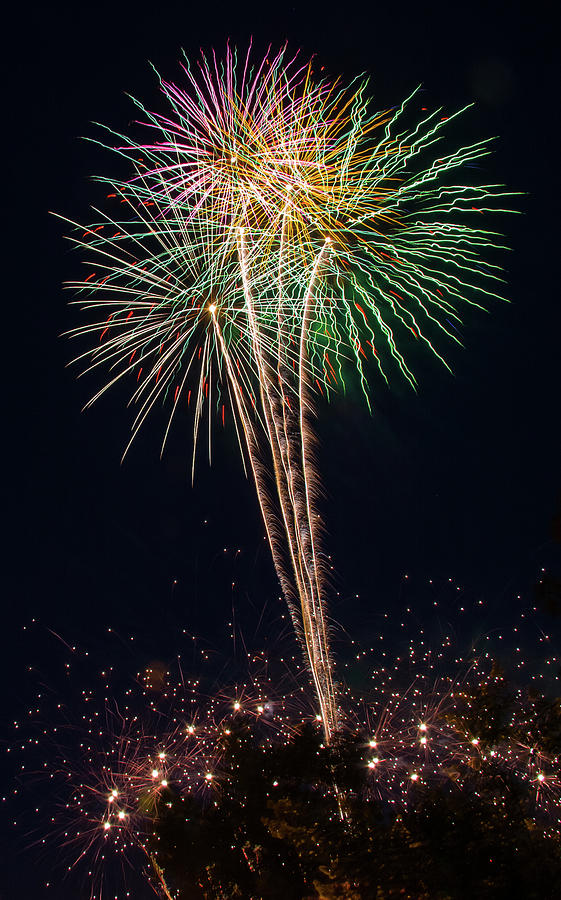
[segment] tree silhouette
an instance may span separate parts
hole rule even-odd
[[[306,726],[286,744],[276,744],[265,737],[257,725],[232,724],[224,738],[223,762],[206,794],[181,797],[171,789],[161,799],[152,840],[154,855],[178,897],[310,900],[410,898],[414,900],[454,900],[458,898],[551,898],[561,896],[561,843],[558,832],[535,814],[535,790],[521,779],[493,766],[492,757],[485,754],[458,780],[452,772],[430,784],[414,784],[406,806],[377,799],[364,760],[365,735],[338,734],[331,745],[325,747],[318,732]],[[521,737],[512,723],[514,690],[496,664],[478,689],[461,697],[462,725],[477,728],[483,747]],[[558,753],[561,748],[561,701],[527,692],[523,717],[526,740],[529,735],[541,752]]]

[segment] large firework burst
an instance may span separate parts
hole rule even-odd
[[[97,220],[71,238],[86,254],[87,275],[70,285],[94,320],[73,330],[96,338],[89,368],[109,366],[111,377],[91,402],[122,377],[133,376],[132,402],[138,405],[131,441],[155,404],[166,400],[171,408],[164,444],[177,409],[192,406],[195,448],[206,410],[216,405],[222,418],[232,411],[241,448],[254,479],[277,573],[307,654],[328,740],[338,721],[327,626],[310,423],[314,392],[329,396],[354,367],[367,397],[366,366],[370,358],[386,380],[393,361],[412,384],[416,379],[401,347],[404,337],[422,343],[442,361],[439,337],[457,341],[462,304],[483,305],[501,279],[496,264],[481,265],[479,254],[498,238],[481,224],[483,214],[506,194],[500,185],[464,186],[454,183],[456,171],[488,154],[488,142],[480,141],[449,153],[439,145],[448,117],[422,110],[421,120],[408,126],[408,109],[416,93],[395,109],[372,112],[364,79],[345,84],[315,74],[312,62],[303,64],[284,48],[253,65],[250,52],[240,59],[229,47],[223,61],[203,55],[196,70],[184,62],[184,87],[159,81],[170,111],[152,114],[136,101],[149,136],[138,141],[111,132],[111,148],[132,163],[133,175],[125,180],[101,178],[118,210],[97,213]]]

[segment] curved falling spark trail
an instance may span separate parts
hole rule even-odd
[[[314,505],[313,473],[310,450],[309,403],[307,396],[307,366],[306,353],[310,315],[317,276],[330,242],[326,240],[316,258],[305,294],[300,324],[298,359],[294,369],[287,365],[282,347],[282,330],[280,326],[276,362],[267,358],[266,346],[255,319],[247,268],[247,258],[244,231],[239,229],[239,257],[254,353],[259,371],[260,400],[271,458],[280,516],[275,512],[262,477],[269,467],[260,464],[254,454],[258,447],[254,440],[248,440],[248,448],[252,457],[252,468],[274,562],[285,597],[289,602],[295,627],[302,637],[320,707],[325,736],[328,742],[338,723],[337,704],[332,676],[333,664],[330,654],[327,625],[325,619],[325,591],[318,562],[317,514]],[[266,523],[280,519],[279,528],[284,541]],[[285,541],[291,565],[287,572],[282,545]],[[279,311],[283,304],[283,297],[279,296]]]
[[[210,311],[219,344],[224,357],[228,377],[246,439],[246,446],[274,564],[297,630],[301,634],[320,707],[325,736],[329,740],[338,723],[337,705],[332,677],[332,666],[324,609],[324,592],[317,556],[318,537],[316,533],[309,445],[310,435],[307,420],[309,413],[305,392],[307,378],[305,359],[310,306],[317,272],[328,245],[327,241],[317,257],[304,300],[297,371],[281,364],[281,353],[277,355],[278,369],[267,358],[263,337],[256,322],[248,276],[245,236],[239,229],[239,257],[254,355],[258,365],[262,419],[265,424],[266,441],[259,440],[259,431],[243,398],[219,323],[216,303],[211,305]],[[266,458],[270,451],[278,510],[268,489],[270,466]],[[285,560],[284,547],[288,549],[289,567]],[[290,405],[289,393],[294,400]]]
[[[244,59],[228,46],[224,60],[202,56],[197,73],[184,61],[185,89],[159,79],[170,113],[152,113],[135,100],[150,138],[140,142],[109,130],[115,154],[131,163],[134,173],[128,180],[100,178],[118,212],[95,212],[100,218],[84,229],[76,224],[72,242],[87,253],[88,274],[70,284],[81,295],[75,302],[100,317],[70,333],[97,339],[93,349],[77,357],[91,369],[108,366],[111,377],[90,402],[126,375],[136,376],[131,402],[139,405],[127,450],[153,407],[160,402],[171,404],[162,451],[179,408],[189,407],[193,418],[193,476],[198,440],[206,421],[211,452],[211,405],[216,404],[222,420],[232,411],[244,463],[249,461],[276,570],[309,663],[327,741],[339,722],[327,625],[317,502],[319,478],[313,463],[312,402],[317,390],[328,400],[354,369],[368,402],[367,362],[388,382],[392,368],[415,386],[415,376],[402,348],[416,341],[445,364],[437,340],[443,337],[460,344],[461,304],[480,307],[495,297],[501,268],[480,258],[491,247],[501,247],[497,233],[482,227],[482,217],[511,194],[500,185],[466,186],[454,179],[460,168],[478,163],[490,151],[486,140],[449,152],[442,149],[443,130],[453,118],[421,109],[420,120],[411,124],[408,111],[418,92],[391,110],[371,112],[364,79],[343,83],[314,75],[313,65],[288,56],[286,47],[254,64],[249,49]]]

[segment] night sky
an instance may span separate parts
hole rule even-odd
[[[422,82],[428,106],[454,110],[473,100],[476,106],[448,132],[450,144],[498,134],[494,153],[486,162],[480,179],[525,193],[512,202],[523,214],[498,219],[513,252],[504,255],[509,303],[493,303],[488,313],[465,312],[464,346],[445,349],[453,376],[428,357],[415,360],[419,392],[395,380],[389,389],[373,380],[373,416],[353,391],[318,410],[319,462],[325,489],[326,548],[335,565],[333,617],[352,635],[368,636],[381,609],[390,611],[402,601],[404,573],[417,585],[454,579],[473,598],[483,597],[497,622],[505,621],[515,606],[533,602],[532,587],[542,566],[561,574],[561,560],[550,530],[561,496],[559,388],[561,319],[558,291],[558,55],[550,22],[540,4],[474,3],[456,8],[451,4],[297,3],[293,5],[117,3],[13,6],[5,33],[3,206],[4,254],[4,395],[9,404],[4,446],[6,568],[3,596],[3,673],[7,682],[6,722],[21,716],[28,692],[24,666],[37,662],[55,678],[60,644],[43,636],[50,627],[68,641],[86,645],[104,661],[113,651],[104,637],[108,623],[136,643],[123,664],[132,670],[179,652],[184,628],[226,651],[232,604],[241,629],[252,635],[262,611],[273,625],[283,611],[251,484],[245,480],[232,433],[218,434],[212,469],[201,452],[194,489],[190,483],[190,433],[187,419],[176,427],[168,453],[158,459],[164,416],[155,412],[121,467],[119,460],[128,438],[127,384],[114,390],[87,413],[80,412],[100,378],[76,380],[77,370],[66,368],[73,349],[59,334],[79,323],[79,312],[69,309],[61,284],[78,266],[63,239],[64,227],[48,210],[87,222],[89,204],[100,194],[88,176],[111,170],[111,157],[79,137],[96,135],[93,120],[124,129],[134,115],[127,91],[154,107],[160,102],[148,59],[169,79],[179,78],[180,47],[193,57],[200,47],[222,50],[228,37],[243,48],[252,34],[258,52],[284,41],[319,59],[330,73],[368,73],[378,107],[392,106]],[[44,896],[32,884],[21,894],[12,864],[0,872],[1,900]],[[45,629],[31,637],[21,629],[35,616]],[[50,897],[78,896],[55,887]],[[487,627],[471,618],[466,631]]]

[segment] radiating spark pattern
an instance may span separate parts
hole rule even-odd
[[[338,720],[325,608],[326,580],[323,572],[311,427],[314,394],[329,397],[354,369],[368,399],[367,376],[372,364],[387,382],[393,365],[414,386],[415,376],[405,346],[418,341],[443,362],[440,337],[460,344],[461,305],[481,306],[498,295],[499,266],[480,257],[501,239],[481,223],[488,210],[497,211],[507,193],[500,185],[464,186],[456,175],[489,154],[488,140],[450,151],[441,142],[450,117],[422,111],[420,122],[409,122],[417,91],[393,110],[372,111],[364,78],[345,83],[315,75],[313,63],[290,57],[285,47],[257,62],[228,48],[224,60],[202,56],[196,68],[183,63],[183,87],[159,79],[169,112],[153,114],[135,100],[147,137],[137,140],[109,131],[112,149],[134,168],[128,179],[101,178],[112,204],[84,229],[77,226],[71,239],[83,253],[87,274],[70,285],[93,320],[72,332],[95,340],[95,347],[77,357],[90,368],[108,367],[112,376],[91,402],[121,378],[131,375],[134,385],[131,402],[137,406],[131,442],[156,402],[167,402],[171,410],[162,446],[179,407],[193,409],[193,471],[198,438],[207,415],[210,453],[211,408],[217,406],[222,421],[232,414],[242,451],[254,479],[276,570],[308,658],[327,740]]]
[[[30,709],[27,724],[16,723],[16,741],[9,751],[21,753],[20,789],[35,795],[37,760],[43,758],[42,777],[48,780],[50,794],[61,798],[48,844],[55,840],[68,858],[68,868],[90,872],[92,899],[106,897],[101,887],[110,859],[121,861],[124,875],[139,871],[138,860],[150,858],[154,825],[163,806],[197,797],[203,805],[217,801],[236,775],[227,767],[230,732],[249,722],[263,749],[288,744],[305,724],[321,728],[305,691],[306,675],[287,646],[276,658],[294,669],[284,683],[262,652],[248,651],[245,681],[210,692],[204,687],[213,680],[212,668],[185,679],[179,658],[155,694],[149,666],[119,698],[111,671],[103,670],[93,682],[88,654],[74,646],[69,657],[74,679],[87,679],[81,691],[83,710],[81,724],[68,715],[59,695],[46,691],[41,674],[39,692]],[[360,738],[363,799],[393,809],[414,809],[421,790],[440,785],[479,794],[493,784],[519,784],[528,800],[528,817],[546,833],[559,839],[561,786],[558,751],[547,749],[545,710],[559,704],[559,700],[545,702],[547,676],[531,671],[537,662],[544,672],[560,663],[534,609],[523,612],[509,627],[481,635],[477,646],[464,649],[454,640],[463,616],[481,609],[481,600],[444,601],[435,612],[435,624],[441,629],[443,614],[447,623],[438,640],[430,639],[430,622],[420,629],[411,606],[381,616],[380,633],[369,647],[353,640],[342,653],[347,681],[362,684],[359,691],[343,684],[340,689],[347,733]],[[508,653],[522,642],[526,647],[506,680],[494,661],[497,653]],[[404,652],[383,650],[385,642],[395,645],[395,619],[399,621]],[[156,852],[155,863],[146,869],[151,878],[166,879]],[[285,789],[282,776],[272,774],[270,796]],[[200,655],[202,669],[210,667],[206,654]]]

